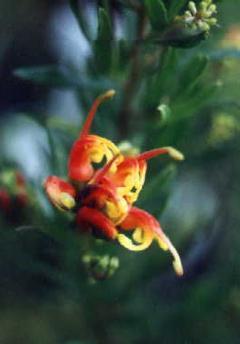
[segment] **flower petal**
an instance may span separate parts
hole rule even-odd
[[[63,180],[58,177],[54,176],[50,176],[44,181],[43,185],[49,199],[53,204],[54,205],[61,210],[70,210],[74,208],[75,207],[75,203],[76,191],[72,185]]]
[[[126,248],[133,251],[139,251],[148,248],[153,240],[156,239],[163,250],[169,250],[174,258],[173,265],[175,271],[179,276],[183,275],[183,269],[182,265],[181,260],[177,251],[171,242],[169,238],[165,235],[160,226],[157,220],[151,215],[147,212],[136,207],[132,207],[129,212],[127,216],[119,226],[120,230],[134,230],[132,240],[125,235],[119,234],[117,238],[120,244]],[[137,243],[139,244],[134,244],[133,240]],[[142,232],[141,234],[140,229]]]
[[[69,159],[68,168],[68,174],[70,179],[77,182],[87,182],[93,177],[94,173],[94,169],[92,163],[101,163],[105,157],[107,161],[110,161],[115,155],[119,154],[119,150],[111,141],[99,136],[89,134],[94,117],[99,106],[103,101],[110,98],[115,94],[115,90],[110,90],[105,93],[99,96],[94,102],[91,108],[84,124],[82,130],[78,139],[74,144],[71,150]]]
[[[117,236],[117,231],[114,225],[111,220],[108,219],[103,213],[96,209],[87,207],[84,207],[80,208],[77,214],[76,220],[79,227],[83,230],[92,230],[97,236],[112,240],[116,238]]]
[[[70,153],[68,165],[68,174],[70,179],[74,181],[81,182],[87,182],[93,177],[94,173],[93,163],[101,163],[105,157],[108,163],[115,155],[119,155],[119,150],[115,144],[109,140],[99,136],[95,135],[88,135],[83,138],[76,141],[74,144]]]

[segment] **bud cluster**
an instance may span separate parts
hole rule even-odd
[[[190,1],[188,4],[188,10],[186,10],[182,18],[185,24],[189,27],[193,29],[198,29],[205,32],[209,32],[209,31],[211,27],[216,25],[217,24],[217,20],[214,16],[217,12],[217,8],[215,4],[212,3],[212,0],[204,0],[200,2],[198,7],[194,1]]]
[[[209,136],[208,140],[210,144],[215,146],[216,145],[223,143],[225,143],[230,140],[234,138],[234,136],[238,133],[240,129],[240,125],[236,118],[233,116],[226,113],[220,113],[214,117],[211,130],[209,134]]]
[[[89,276],[92,281],[97,281],[105,280],[109,278],[114,275],[114,274],[119,267],[119,259],[116,257],[111,257],[108,255],[103,255],[103,256],[91,254],[87,254],[83,256],[82,261],[85,266],[86,269]]]

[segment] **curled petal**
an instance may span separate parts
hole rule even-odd
[[[119,154],[119,150],[116,145],[109,140],[99,136],[95,135],[87,135],[81,139],[77,140],[74,144],[70,153],[68,165],[68,170],[69,178],[74,181],[81,182],[88,182],[92,178],[94,174],[94,170],[93,163],[100,163],[103,161],[104,157],[108,163],[114,156]]]
[[[54,205],[61,210],[70,210],[74,208],[75,206],[75,202],[76,192],[73,186],[60,178],[55,176],[50,176],[44,181],[43,185],[49,199],[53,204]]]
[[[164,238],[162,237],[158,242],[161,248],[165,250],[169,250],[171,253],[174,259],[173,262],[173,267],[175,271],[178,276],[182,276],[184,273],[183,267],[182,264],[181,259],[176,249],[173,245],[168,237],[163,233],[161,234],[165,237]]]
[[[179,276],[183,275],[183,269],[182,265],[181,260],[177,251],[169,239],[164,233],[161,228],[157,220],[151,215],[145,211],[135,207],[132,207],[127,216],[119,226],[123,230],[134,230],[132,240],[125,235],[119,234],[117,238],[120,244],[126,248],[133,251],[140,251],[145,249],[149,247],[154,239],[157,240],[160,246],[164,250],[169,250],[174,258],[173,265],[175,271]]]
[[[119,150],[111,141],[99,136],[89,134],[94,117],[99,106],[102,102],[114,96],[115,92],[114,90],[109,90],[103,94],[98,97],[94,102],[91,108],[84,124],[82,130],[78,139],[74,144],[71,151],[68,166],[68,170],[69,178],[74,181],[79,182],[88,182],[93,176],[94,172],[93,163],[101,163],[105,157],[107,161],[110,161],[115,155],[119,154]]]
[[[117,191],[120,196],[125,198],[129,204],[133,204],[137,199],[145,181],[145,178],[147,166],[145,161],[139,161],[135,158],[129,157],[123,160],[117,167],[116,172],[110,176],[112,182],[116,185]]]
[[[106,185],[91,184],[86,187],[80,195],[80,202],[81,206],[86,206],[93,207],[97,209],[102,211],[115,225],[122,221],[127,214],[129,209],[128,205],[125,199],[120,197],[116,194],[115,189],[110,187]]]
[[[92,184],[101,183],[102,180],[105,180],[105,178],[109,172],[110,171],[114,173],[116,172],[118,163],[122,161],[124,159],[123,156],[119,155],[115,155],[105,166],[97,171],[94,176],[89,182],[89,184]]]
[[[141,242],[135,240],[134,241],[125,235],[123,234],[118,234],[117,239],[120,244],[121,245],[127,249],[131,251],[135,251],[135,252],[144,250],[148,248],[151,244],[153,240],[153,235],[149,232],[145,231],[142,237],[142,238]],[[138,243],[136,245],[134,242],[135,241]]]
[[[106,239],[114,240],[117,236],[117,232],[116,228],[112,222],[112,221],[107,218],[103,213],[96,209],[87,207],[84,207],[80,208],[77,214],[76,220],[79,227],[83,230],[89,230],[93,231],[96,235],[100,237],[104,237]]]
[[[162,154],[168,154],[173,158],[177,160],[183,160],[184,158],[183,154],[174,148],[172,147],[162,147],[145,152],[134,157],[125,157],[122,161],[118,161],[116,165],[116,171],[113,173],[110,172],[108,175],[111,180],[115,185],[117,189],[118,194],[126,199],[128,203],[132,205],[137,199],[145,181],[147,166],[146,160],[147,160]]]

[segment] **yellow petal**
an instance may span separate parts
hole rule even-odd
[[[134,241],[140,244],[143,242],[143,232],[141,228],[136,228],[133,233],[132,237]]]
[[[161,248],[165,250],[168,249],[171,253],[174,259],[173,262],[173,267],[175,271],[178,276],[182,276],[184,272],[181,260],[179,255],[176,249],[171,242],[169,238],[165,235],[164,236],[162,239],[156,238]]]
[[[143,240],[141,244],[134,244],[134,242],[129,238],[123,234],[118,234],[117,239],[120,244],[121,245],[127,249],[131,251],[135,251],[135,252],[144,250],[148,248],[151,244],[153,239],[153,237],[150,233],[146,235],[145,235]]]
[[[61,193],[60,198],[60,207],[65,209],[66,210],[70,210],[75,207],[75,201],[73,197],[67,193],[63,193],[65,192]]]

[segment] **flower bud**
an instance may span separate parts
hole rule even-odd
[[[65,211],[73,209],[75,206],[75,194],[76,192],[72,185],[71,185],[63,180],[55,176],[51,176],[46,179],[43,184],[44,187],[49,199],[55,206],[61,210]]]
[[[117,257],[111,257],[108,255],[99,256],[97,255],[87,254],[83,256],[82,261],[90,278],[95,281],[100,281],[105,280],[113,276],[116,271],[119,267],[119,261]]]

